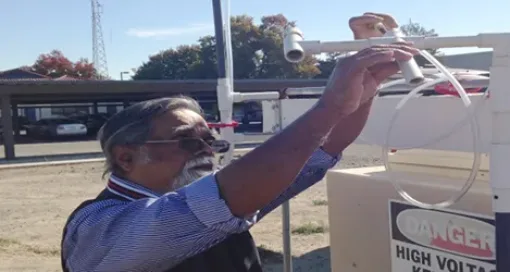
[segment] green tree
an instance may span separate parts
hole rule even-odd
[[[197,67],[201,65],[201,48],[197,45],[186,46],[185,45],[177,47],[176,49],[168,49],[150,57],[148,62],[145,63],[136,70],[132,80],[143,79],[184,79],[188,78],[199,71]]]
[[[316,78],[328,78],[334,69],[339,58],[344,57],[346,53],[330,53],[326,55],[326,57],[320,60],[319,61],[318,67],[320,71],[320,74],[316,75]]]
[[[215,44],[216,46],[216,40],[214,36],[206,36],[199,39],[200,57],[201,65],[194,68],[198,70],[196,71],[197,78],[208,79],[213,79],[217,78],[217,58]]]
[[[316,59],[308,56],[303,62],[296,64],[289,63],[284,59],[282,34],[285,26],[294,23],[289,21],[281,14],[263,17],[259,25],[255,24],[252,17],[244,15],[231,17],[232,50],[234,71],[234,78],[311,78],[320,73]],[[169,49],[150,57],[148,61],[135,70],[134,79],[189,79],[196,78],[209,79],[217,77],[216,41],[214,36],[206,36],[199,39],[197,45],[181,46],[175,49]]]

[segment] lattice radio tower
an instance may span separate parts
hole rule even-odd
[[[104,42],[103,38],[102,23],[101,25],[102,6],[98,0],[91,0],[92,16],[92,43],[93,63],[95,68],[97,72],[97,79],[103,79],[108,78],[108,69],[107,60]]]

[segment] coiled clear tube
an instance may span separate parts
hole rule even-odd
[[[444,76],[423,84],[415,88],[402,99],[397,105],[394,113],[390,120],[388,127],[382,152],[382,159],[387,172],[390,176],[390,180],[397,192],[406,200],[410,203],[421,208],[430,209],[446,208],[458,202],[469,190],[472,186],[477,176],[481,162],[481,155],[479,147],[479,137],[480,133],[478,123],[475,114],[475,110],[466,92],[462,86],[458,81],[444,66],[425,50],[421,51],[422,56],[434,65]],[[420,91],[441,82],[446,80],[451,82],[461,99],[468,112],[471,130],[473,134],[473,144],[474,158],[471,171],[469,176],[465,183],[459,192],[443,202],[435,203],[428,203],[422,202],[412,197],[403,189],[395,176],[390,165],[388,156],[390,149],[389,142],[393,126],[403,106],[414,96]],[[442,135],[436,139],[444,138],[453,132]]]

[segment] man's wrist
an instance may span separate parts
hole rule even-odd
[[[330,156],[333,161],[331,167],[335,165],[340,159],[342,157],[343,151],[342,149],[339,153],[333,152],[332,152],[323,146],[322,145],[319,149],[320,151],[329,156]]]
[[[369,101],[360,106],[356,112],[345,118],[340,119],[338,123],[333,127],[328,136],[322,147],[324,151],[330,154],[339,154],[343,152],[348,146],[352,144],[359,135],[363,129],[367,121],[373,99],[370,99]]]
[[[343,153],[343,152],[348,146],[348,145],[339,141],[335,141],[328,138],[326,142],[321,146],[321,148],[324,152],[333,157],[339,156],[339,155]]]
[[[328,94],[324,94],[319,100],[316,105],[315,107],[319,109],[324,110],[330,118],[334,122],[333,124],[337,123],[348,115],[345,110],[345,105],[340,101],[343,100],[337,96],[339,95]]]

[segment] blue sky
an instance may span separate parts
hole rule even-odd
[[[232,15],[247,14],[258,19],[264,15],[282,13],[291,20],[296,20],[306,39],[335,40],[351,39],[351,34],[346,24],[350,17],[368,11],[391,13],[403,24],[410,19],[421,24],[427,28],[433,28],[442,36],[477,34],[481,32],[501,32],[510,31],[510,0],[469,1],[463,0],[432,0],[422,1],[400,0],[361,0],[353,1],[331,0],[243,0],[231,0]],[[210,0],[101,0],[104,8],[103,17],[103,30],[110,76],[117,79],[121,71],[128,71],[142,64],[150,55],[171,47],[193,43],[201,36],[213,33],[212,9]],[[92,59],[91,16],[90,0],[0,0],[2,7],[0,11],[0,35],[2,39],[0,46],[0,71],[24,65],[31,65],[39,54],[58,49],[73,61],[83,57]],[[470,49],[444,51],[448,53],[466,52]]]

